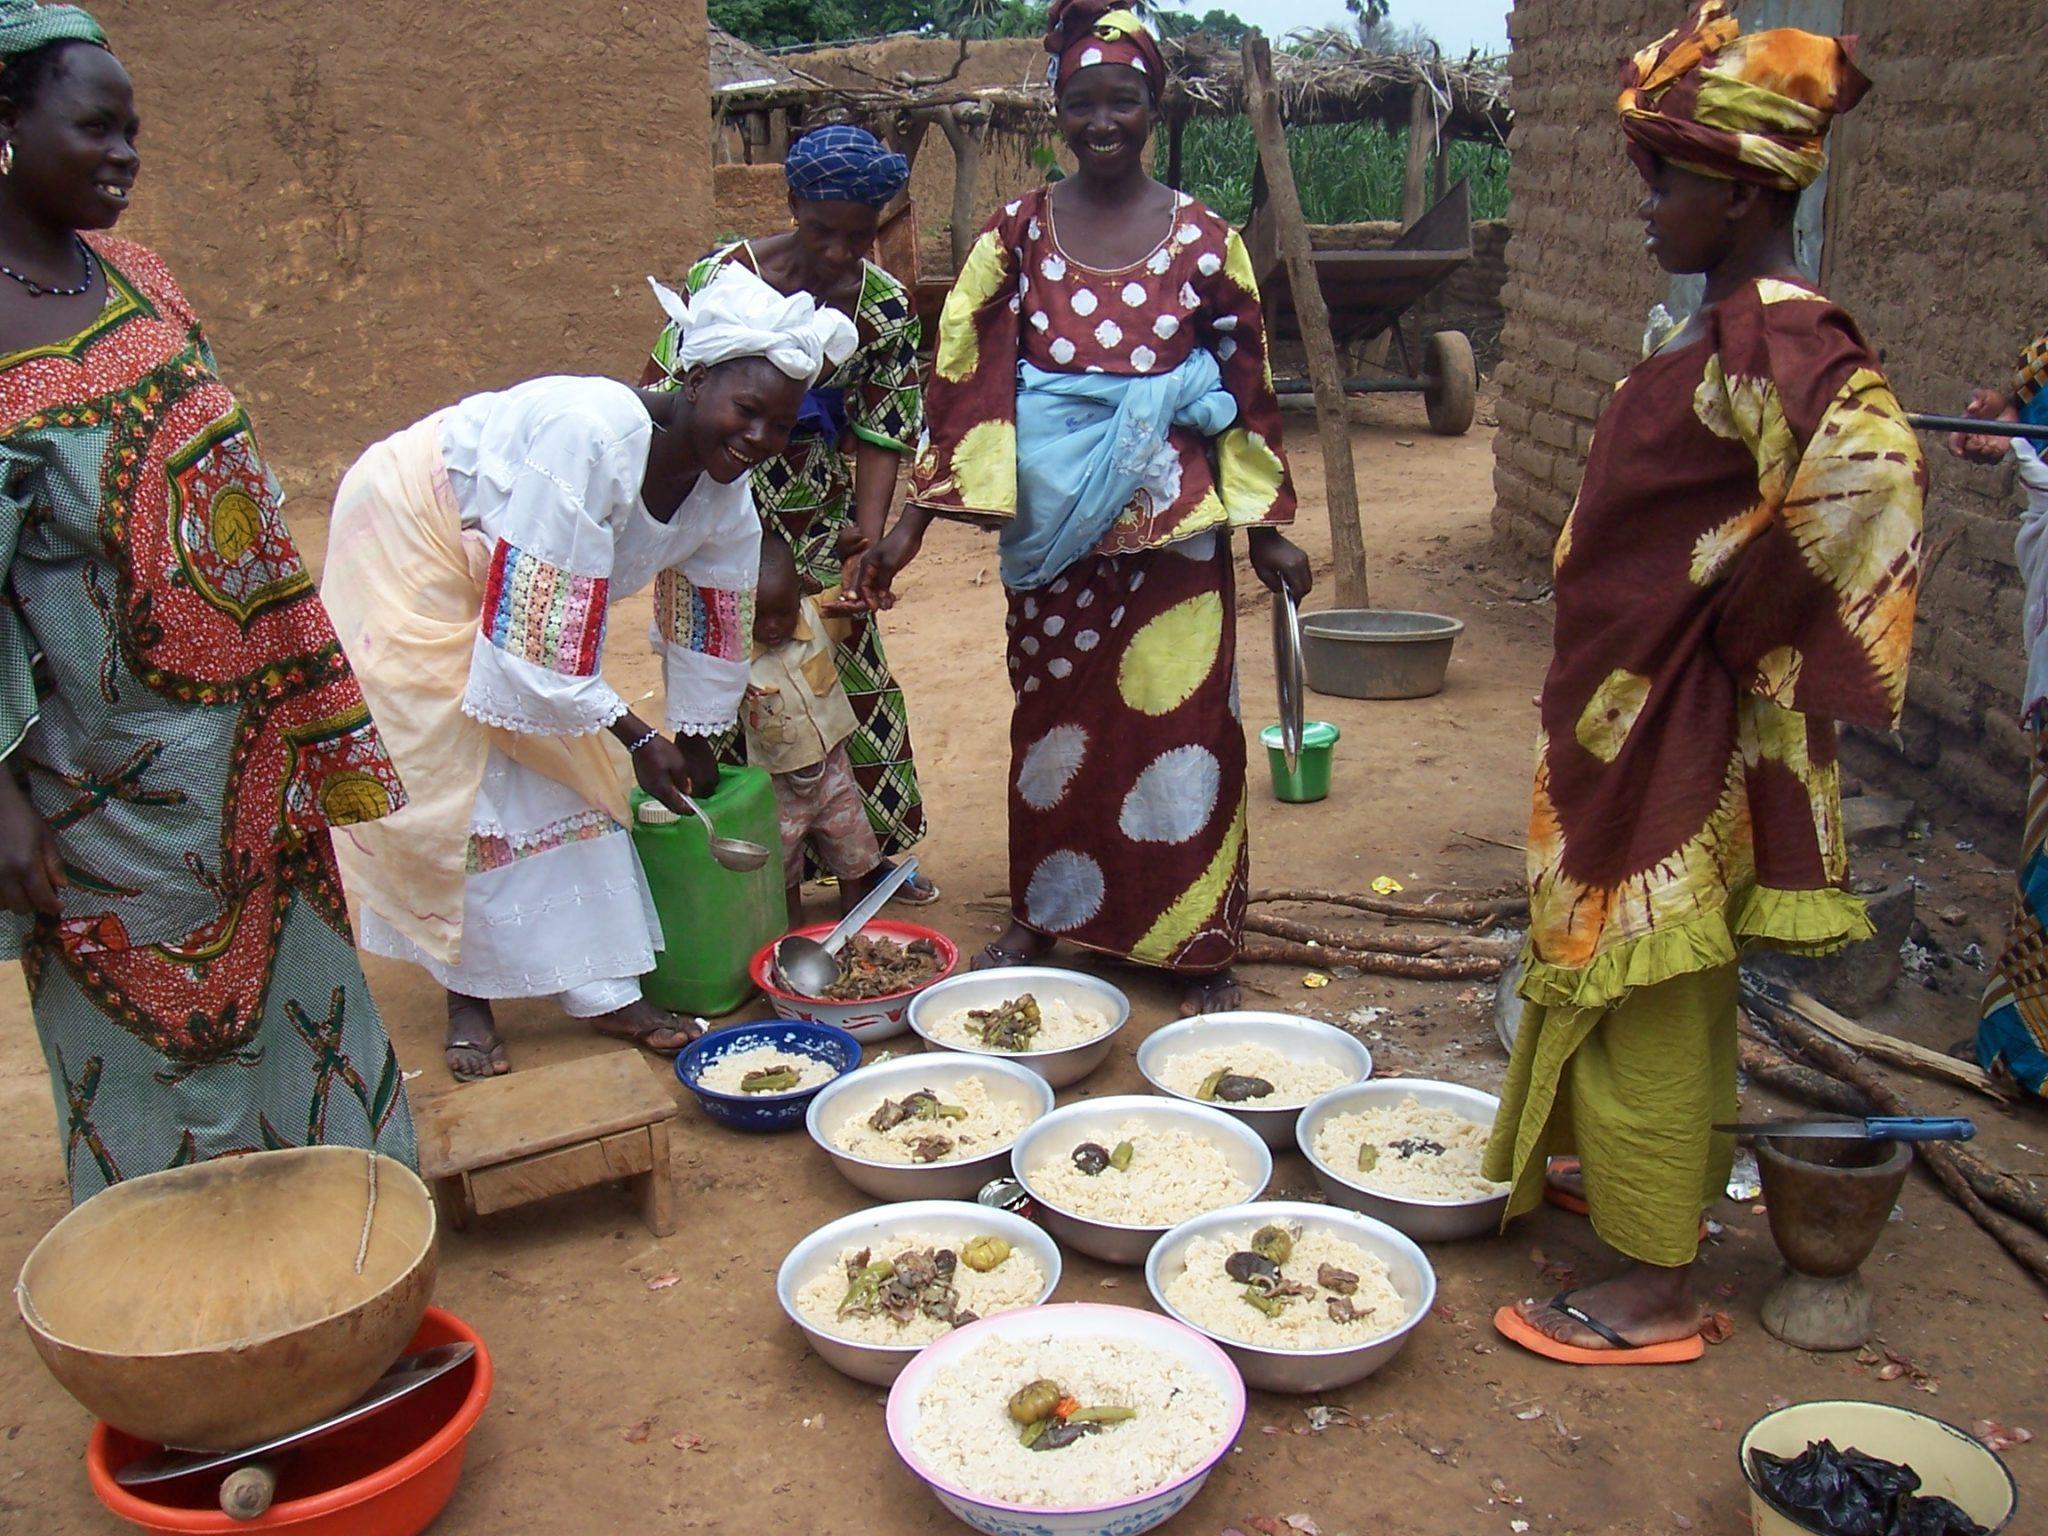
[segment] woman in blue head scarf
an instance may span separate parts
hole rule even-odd
[[[860,336],[857,351],[813,388],[787,452],[756,467],[751,486],[764,523],[790,543],[804,577],[824,592],[858,593],[860,562],[882,533],[904,459],[914,451],[924,420],[917,360],[922,330],[904,283],[870,260],[884,209],[907,186],[909,163],[860,127],[834,124],[813,129],[792,146],[785,163],[792,228],[725,247],[696,263],[685,282],[694,293],[725,263],[742,263],[784,294],[803,292],[853,318]],[[838,669],[860,725],[848,748],[869,818],[886,856],[895,857],[917,844],[925,834],[925,818],[903,696],[890,671],[876,614],[849,599],[835,635]],[[670,325],[657,341],[645,382],[658,387],[675,385],[677,330]],[[919,905],[936,900],[939,892],[921,873],[903,887],[897,899]],[[737,761],[744,745],[734,739],[726,752]]]

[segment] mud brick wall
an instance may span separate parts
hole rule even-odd
[[[145,160],[135,206],[119,231],[162,253],[206,323],[227,379],[247,407],[287,491],[325,502],[345,466],[370,442],[465,394],[556,371],[635,377],[661,317],[643,280],[706,248],[713,233],[704,0],[650,7],[607,0],[500,0],[485,8],[385,0],[233,7],[199,0],[107,0],[93,7],[138,83]]]
[[[1955,410],[1975,383],[2004,382],[2023,342],[2048,322],[2048,171],[2028,126],[2039,122],[2042,60],[2048,59],[2048,10],[1977,0],[1924,5],[1847,0],[1843,30],[1861,34],[1860,58],[1876,89],[1837,129],[1822,282],[1865,328],[1909,409]],[[1665,0],[1517,0],[1509,22],[1516,111],[1499,414],[1494,527],[1502,555],[1541,568],[1577,487],[1595,420],[1614,384],[1639,355],[1647,310],[1667,295],[1667,279],[1643,253],[1635,206],[1641,193],[1613,117],[1616,57],[1671,23],[1683,7]],[[1915,790],[1930,804],[1949,799],[2013,821],[2023,798],[2029,751],[2015,719],[2024,673],[2012,539],[2017,501],[2011,470],[1967,467],[1924,438],[1934,473],[1927,513],[1928,564],[1904,731],[1851,743],[1849,759],[1863,771]]]

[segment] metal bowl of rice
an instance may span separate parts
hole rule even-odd
[[[1010,1156],[1015,1176],[1039,1208],[1040,1220],[1065,1245],[1108,1263],[1139,1266],[1163,1232],[1200,1213],[1253,1200],[1263,1191],[1272,1175],[1272,1154],[1256,1132],[1215,1108],[1147,1095],[1129,1095],[1079,1101],[1040,1118],[1018,1138]],[[1128,1167],[1084,1175],[1073,1160],[1078,1147],[1089,1143],[1113,1153],[1126,1140],[1133,1146]]]
[[[1068,1086],[1090,1075],[1106,1057],[1116,1035],[1131,1017],[1129,999],[1115,986],[1093,975],[1051,967],[1001,967],[963,973],[936,983],[913,998],[906,1013],[911,1029],[935,1049],[994,1058],[1026,1066],[1056,1088]],[[1013,1051],[982,1045],[968,1034],[961,1022],[968,1012],[995,1009],[1029,994],[1046,1016],[1041,1035],[1053,1042],[1036,1049]]]
[[[1341,1208],[1294,1201],[1263,1201],[1206,1213],[1171,1230],[1155,1244],[1145,1264],[1146,1284],[1156,1306],[1211,1338],[1230,1356],[1251,1388],[1282,1393],[1320,1392],[1362,1380],[1394,1358],[1434,1304],[1437,1285],[1432,1265],[1413,1241],[1382,1221]],[[1230,1280],[1220,1267],[1219,1255],[1244,1248],[1266,1224],[1277,1224],[1294,1234],[1295,1261],[1282,1269],[1291,1279],[1316,1281],[1310,1297],[1288,1299],[1285,1325],[1272,1326],[1238,1294],[1247,1288]],[[1380,1317],[1343,1322],[1316,1316],[1325,1297],[1318,1258],[1346,1267],[1355,1287],[1344,1292],[1345,1301],[1380,1299]],[[1293,1331],[1302,1342],[1270,1342],[1284,1327]],[[1190,1255],[1208,1262],[1215,1269],[1190,1272]],[[1341,1340],[1342,1333],[1356,1331],[1357,1342]],[[1269,1343],[1251,1342],[1247,1335],[1267,1336]]]
[[[819,1298],[836,1307],[846,1288],[845,1256],[868,1248],[877,1259],[891,1259],[907,1242],[941,1241],[957,1255],[975,1238],[998,1237],[1009,1245],[1010,1254],[991,1270],[956,1271],[961,1306],[980,1302],[986,1316],[1047,1301],[1061,1277],[1062,1265],[1057,1243],[1033,1222],[1012,1213],[966,1201],[931,1200],[898,1203],[864,1210],[826,1224],[796,1243],[777,1272],[777,1295],[783,1309],[821,1359],[852,1378],[875,1385],[889,1385],[918,1351],[946,1333],[937,1321],[904,1333],[906,1342],[885,1342],[847,1336],[887,1331],[884,1319],[863,1319],[843,1324],[819,1315]],[[998,1306],[988,1306],[986,1296],[1001,1295]]]
[[[1215,1343],[1173,1319],[1137,1309],[1093,1304],[1058,1304],[1000,1315],[952,1332],[917,1355],[898,1377],[888,1397],[887,1426],[892,1444],[910,1471],[925,1482],[948,1513],[989,1536],[1134,1536],[1167,1522],[1191,1503],[1243,1430],[1246,1390],[1238,1370]],[[1129,1419],[1063,1448],[1041,1453],[1023,1449],[1005,1403],[1015,1389],[1041,1376],[1058,1381],[1079,1395],[1133,1410]]]
[[[1476,1171],[1475,1146],[1481,1150],[1499,1106],[1499,1098],[1480,1090],[1437,1080],[1394,1078],[1371,1080],[1321,1096],[1302,1111],[1295,1137],[1326,1196],[1335,1204],[1377,1218],[1417,1241],[1449,1241],[1497,1232],[1508,1198],[1507,1186],[1487,1183]],[[1415,1157],[1450,1154],[1455,1164],[1426,1179],[1421,1166],[1396,1171],[1396,1161],[1388,1162],[1388,1172],[1412,1184],[1399,1192],[1377,1185],[1357,1164],[1357,1139],[1332,1147],[1344,1127],[1359,1123],[1357,1117],[1398,1116],[1411,1100],[1428,1123],[1412,1125]],[[1438,1145],[1426,1133],[1453,1130],[1457,1140]],[[1424,1192],[1432,1182],[1450,1193]],[[1397,1153],[1396,1160],[1411,1163],[1415,1158]]]
[[[1053,1093],[1042,1077],[1021,1066],[994,1058],[923,1053],[867,1066],[832,1080],[812,1099],[805,1121],[807,1131],[847,1180],[863,1192],[881,1200],[970,1199],[989,1181],[1003,1175],[1016,1136],[1053,1108]],[[885,1099],[899,1101],[927,1089],[945,1103],[971,1098],[974,1110],[995,1115],[992,1136],[973,1130],[973,1117],[964,1123],[941,1119],[917,1128],[957,1143],[954,1150],[937,1161],[910,1161],[910,1154],[873,1146],[863,1131]],[[977,1139],[971,1149],[961,1145],[971,1133]]]
[[[1135,1058],[1140,1072],[1157,1091],[1185,1101],[1206,1103],[1254,1129],[1270,1148],[1292,1147],[1299,1114],[1308,1102],[1332,1090],[1371,1078],[1373,1062],[1368,1048],[1344,1031],[1321,1021],[1275,1012],[1235,1011],[1196,1016],[1170,1024],[1152,1033],[1139,1047]],[[1272,1085],[1272,1093],[1233,1102],[1220,1098],[1200,1099],[1199,1088],[1225,1068],[1232,1074],[1262,1078]]]

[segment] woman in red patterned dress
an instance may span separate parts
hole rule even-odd
[[[325,611],[288,535],[247,419],[220,380],[195,314],[153,253],[105,234],[127,208],[138,165],[131,81],[83,10],[0,3],[0,534],[0,755],[0,954],[21,957],[55,1095],[74,1201],[122,1179],[229,1153],[320,1142],[373,1146],[410,1162],[414,1141],[399,1069],[355,955],[327,829],[386,815],[404,796]]]
[[[1079,174],[1010,202],[978,237],[944,310],[927,400],[928,436],[914,468],[910,505],[864,569],[865,595],[875,599],[913,556],[933,515],[1000,525],[1013,690],[1010,798],[1011,927],[979,957],[982,965],[1028,963],[1062,940],[1170,973],[1184,982],[1184,1013],[1233,1008],[1246,888],[1245,745],[1236,692],[1231,532],[1244,529],[1253,570],[1268,587],[1307,593],[1309,562],[1281,531],[1295,513],[1254,273],[1240,236],[1214,211],[1150,178],[1142,162],[1165,70],[1156,42],[1132,14],[1096,0],[1059,0],[1048,33],[1060,124]]]

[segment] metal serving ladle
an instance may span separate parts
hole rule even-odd
[[[797,934],[787,935],[776,944],[773,957],[774,967],[785,990],[807,997],[820,998],[838,982],[842,969],[837,955],[844,944],[867,925],[901,886],[914,876],[918,863],[913,856],[905,859],[820,942]]]
[[[679,792],[679,796],[688,809],[704,823],[709,851],[716,862],[727,870],[740,873],[750,873],[761,869],[770,858],[770,850],[762,845],[749,840],[718,835],[710,817],[690,796]]]

